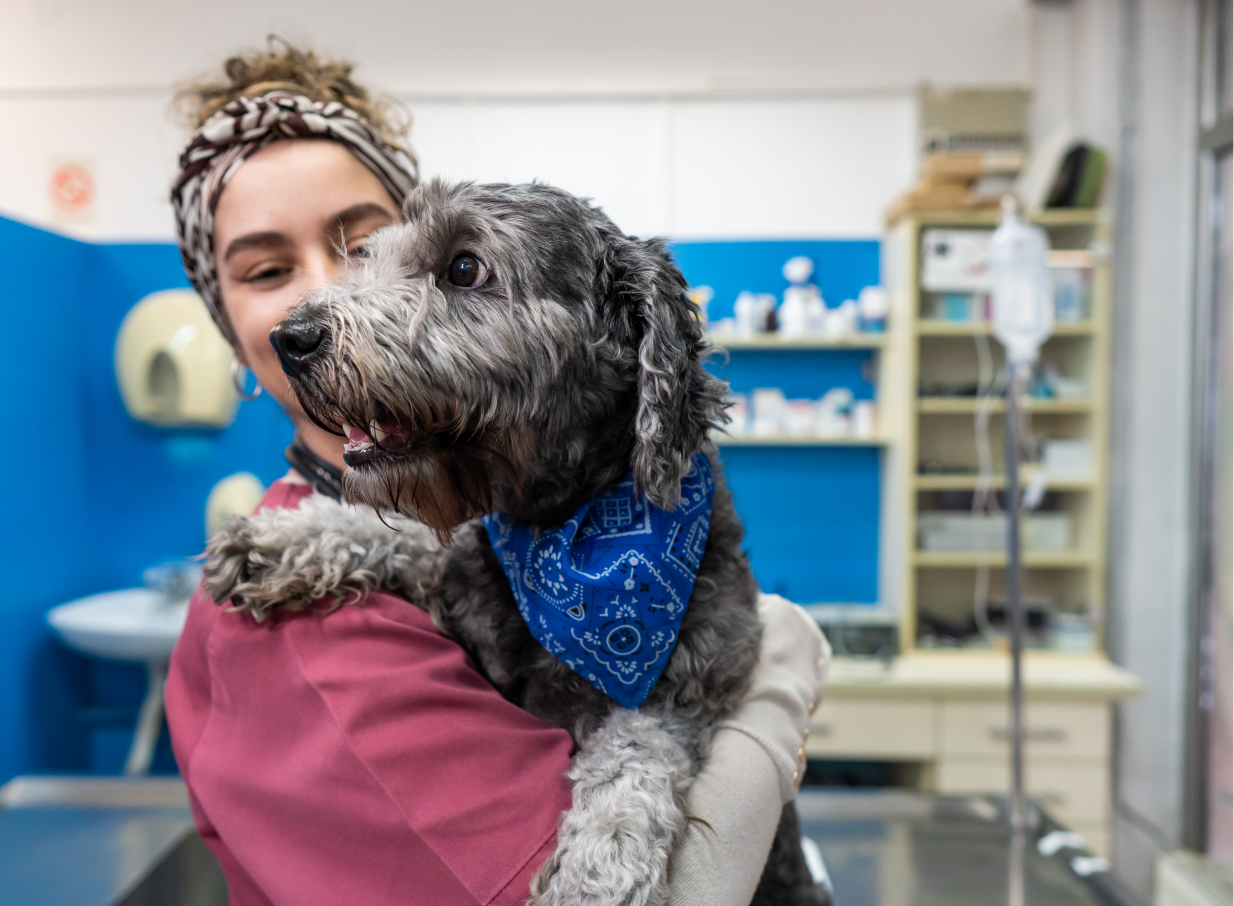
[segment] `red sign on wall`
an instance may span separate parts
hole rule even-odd
[[[86,167],[79,164],[67,163],[55,167],[52,171],[48,186],[50,198],[53,208],[62,213],[77,214],[86,212],[94,202],[95,194],[95,183],[92,175]]]

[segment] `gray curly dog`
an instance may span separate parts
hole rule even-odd
[[[271,336],[305,413],[326,429],[349,436],[344,495],[374,510],[356,509],[315,496],[296,509],[234,519],[209,544],[206,585],[213,597],[263,618],[278,608],[301,610],[324,598],[343,604],[377,588],[393,589],[430,613],[439,628],[458,639],[501,694],[552,725],[570,730],[580,747],[570,770],[574,805],[561,819],[556,851],[535,876],[530,902],[539,906],[658,906],[667,902],[669,855],[687,827],[686,792],[709,748],[711,725],[733,712],[747,690],[759,652],[758,590],[741,547],[743,532],[708,432],[724,424],[724,386],[701,366],[708,349],[679,271],[661,241],[626,237],[600,210],[566,192],[542,185],[449,185],[436,180],[419,187],[406,202],[404,224],[377,232],[345,280],[306,296]],[[559,527],[587,501],[632,473],[636,488],[659,508],[674,509],[693,454],[709,456],[716,479],[709,534],[675,649],[649,697],[638,710],[625,710],[542,647],[526,627],[479,516],[496,510],[537,529]],[[795,809],[788,805],[753,902],[789,906],[823,903],[802,855]]]

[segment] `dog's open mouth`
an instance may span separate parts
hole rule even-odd
[[[386,455],[393,455],[409,445],[410,433],[404,426],[374,421],[368,426],[368,430],[344,423],[340,425],[346,437],[344,444],[344,460],[348,466],[355,467]]]

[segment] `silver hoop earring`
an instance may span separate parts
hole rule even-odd
[[[256,383],[254,392],[250,394],[245,390],[244,386],[249,369],[242,365],[237,359],[233,359],[231,365],[231,375],[233,386],[237,394],[242,400],[251,401],[261,396],[263,389],[260,383]]]

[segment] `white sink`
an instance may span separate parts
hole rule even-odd
[[[161,592],[146,588],[133,588],[90,596],[55,607],[47,615],[48,622],[68,646],[85,655],[126,661],[151,662],[167,660],[184,626],[188,605],[187,600],[171,601]]]

